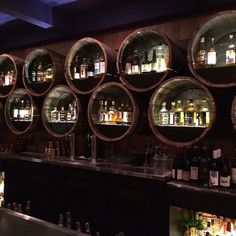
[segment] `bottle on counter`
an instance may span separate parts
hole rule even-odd
[[[72,225],[71,221],[72,223],[71,218],[71,214],[68,210],[68,212],[66,212],[66,228],[71,229],[71,223]]]
[[[191,167],[190,160],[191,154],[191,150],[188,146],[185,151],[184,159],[183,163],[183,167],[182,176],[183,181],[189,182],[190,181]]]
[[[177,152],[172,167],[172,179],[175,180],[182,180],[183,178],[183,156],[184,156],[182,152]]]
[[[212,157],[209,169],[209,186],[212,187],[218,187],[219,185],[219,173],[218,160],[217,162],[218,155],[217,150],[213,150],[213,157]]]
[[[229,188],[231,183],[231,171],[229,165],[228,158],[228,154],[225,150],[223,153],[224,154],[221,162],[220,175],[219,183],[220,187],[227,188]]]
[[[199,178],[199,171],[200,161],[199,161],[201,157],[200,156],[200,151],[198,147],[196,145],[193,149],[191,160],[191,165],[190,163],[191,168],[190,177],[191,182],[196,183],[198,182]]]
[[[202,154],[200,159],[199,168],[199,184],[206,186],[208,186],[209,182],[209,167],[211,152],[209,148],[203,147],[202,150]]]
[[[193,99],[189,99],[188,102],[189,100],[185,113],[185,122],[184,120],[185,125],[189,126],[193,126],[196,125],[197,115],[197,113],[194,102],[193,103]]]

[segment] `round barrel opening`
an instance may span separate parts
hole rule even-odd
[[[18,71],[17,70],[18,68],[17,63],[19,62],[15,61],[14,60],[14,56],[11,56],[6,54],[2,54],[1,56],[0,54],[0,97],[2,97],[2,98],[6,97],[14,90],[16,82],[17,82]],[[19,66],[22,68],[22,61]]]
[[[79,102],[76,96],[67,86],[59,85],[52,89],[47,95],[45,99],[43,104],[42,113],[43,123],[48,132],[52,135],[58,137],[63,137],[74,131],[76,127],[79,117],[80,107]]]
[[[161,82],[167,75],[171,67],[171,61],[170,57],[171,53],[170,48],[170,42],[167,37],[149,29],[141,29],[136,31],[127,37],[123,42],[118,52],[117,67],[120,74],[122,82],[129,88],[135,91],[143,91],[150,90]]]
[[[27,92],[25,89],[16,89],[7,99],[5,106],[5,119],[8,126],[11,131],[16,134],[22,134],[32,130],[35,124],[38,119],[38,110],[32,98]]]
[[[135,101],[132,96],[130,92],[122,85],[114,82],[110,82],[105,84],[96,89],[89,100],[88,111],[89,124],[96,135],[100,138],[106,141],[112,141],[119,140],[123,138],[132,132],[137,122],[138,114],[138,108]]]
[[[90,38],[83,38],[73,45],[67,56],[65,65],[66,73],[65,75],[69,86],[76,92],[84,94],[92,92],[106,77],[111,75],[114,71],[114,67],[115,63],[116,55],[115,51],[96,39]]]
[[[236,33],[235,27],[236,21],[236,11],[227,11],[225,12],[221,12],[217,14],[212,16],[202,23],[197,31],[194,35],[190,43],[188,51],[188,57],[189,65],[190,69],[195,77],[203,82],[209,86],[216,87],[228,87],[236,85],[235,79],[236,69],[235,47]]]
[[[174,77],[160,85],[154,93],[150,101],[149,108],[149,120],[151,128],[155,135],[162,141],[170,145],[179,146],[183,146],[190,145],[200,140],[207,132],[212,125],[215,118],[215,104],[212,96],[207,89],[192,78],[182,76],[184,77]]]
[[[40,96],[46,94],[49,90],[54,82],[55,78],[56,80],[56,75],[55,62],[52,55],[48,50],[44,49],[37,49],[33,51],[27,56],[27,57],[25,61],[24,71],[24,84],[26,88],[29,93],[35,96]]]

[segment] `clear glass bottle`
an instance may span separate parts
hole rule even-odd
[[[53,79],[53,68],[52,64],[48,64],[46,69],[45,72],[45,81],[49,81]]]
[[[36,66],[35,63],[32,67],[31,76],[31,81],[34,82],[32,83],[37,82],[37,73]]]
[[[101,100],[99,101],[98,116],[98,121],[96,121],[100,124],[102,124],[104,121],[104,104],[103,100]]]
[[[79,61],[79,57],[77,54],[74,61],[74,68],[73,66],[74,70],[74,75],[73,73],[74,79],[80,79],[80,68]]]
[[[168,110],[166,108],[166,102],[162,102],[162,107],[159,112],[159,125],[168,125],[169,121],[169,117]]]
[[[189,101],[188,105],[186,109],[185,116],[185,125],[190,126],[194,126],[196,124],[197,114],[197,113],[194,102],[193,103],[193,99],[189,99]]]
[[[169,125],[175,125],[175,111],[176,113],[175,104],[177,104],[173,101],[172,103],[171,101],[171,109],[169,111]]]
[[[86,61],[88,60],[85,58],[83,58],[83,62],[80,66],[80,78],[82,79],[86,79],[88,74],[88,65]]]
[[[207,53],[207,63],[208,67],[215,67],[217,62],[217,56],[215,46],[215,39],[213,36],[211,39],[211,43]]]
[[[128,75],[132,74],[132,56],[129,54],[131,53],[129,53],[127,58],[125,62],[125,74],[129,74]]]
[[[5,76],[5,86],[11,85],[10,84],[10,72],[9,70]]]
[[[199,125],[202,126],[208,126],[210,122],[210,114],[207,101],[206,99],[202,99],[201,101],[201,105],[199,111],[200,118]]]
[[[106,70],[106,65],[104,55],[102,54],[100,58],[100,63],[99,61],[100,65],[100,74],[105,74]]]
[[[180,126],[184,124],[184,113],[182,104],[181,100],[177,100],[175,115],[175,125],[180,125]]]
[[[151,70],[151,64],[149,60],[148,59],[148,51],[145,51],[144,58],[142,62],[141,68],[141,72],[143,73],[152,71]]]
[[[201,68],[206,66],[207,56],[207,54],[205,48],[205,37],[201,37],[200,39],[200,43],[199,50],[197,53],[196,58],[196,66],[197,68]]]
[[[132,74],[140,74],[141,72],[141,63],[140,58],[139,56],[137,48],[136,50],[135,48],[132,60]]]
[[[166,65],[165,56],[164,52],[163,45],[159,45],[157,48],[157,72],[162,72],[166,70],[167,69]]]
[[[52,112],[51,110],[50,118],[51,116],[50,121],[53,122],[58,122],[59,120],[59,114],[58,110],[56,106],[54,106]]]
[[[226,65],[230,65],[235,64],[235,45],[233,41],[234,40],[234,36],[233,34],[229,34],[229,44],[226,51],[226,62],[225,60]]]

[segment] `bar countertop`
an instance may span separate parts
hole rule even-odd
[[[152,167],[138,166],[133,166],[129,164],[122,164],[114,162],[104,161],[99,161],[93,162],[89,160],[82,160],[84,159],[76,160],[71,160],[68,158],[64,158],[44,159],[44,155],[40,154],[30,153],[23,153],[19,154],[1,154],[0,159],[12,159],[19,160],[28,161],[36,163],[48,164],[60,166],[76,168],[84,170],[88,170],[92,171],[109,173],[114,174],[142,178],[147,179],[151,179],[165,182],[170,180],[171,176],[171,171],[164,171],[160,169]]]

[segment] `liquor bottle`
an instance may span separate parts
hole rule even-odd
[[[15,97],[12,103],[12,117],[14,121],[17,121],[19,118],[19,107],[20,103],[19,105],[19,99],[16,97]]]
[[[105,60],[103,54],[102,54],[100,58],[99,64],[100,68],[100,74],[105,74],[106,70],[106,65]]]
[[[76,232],[82,232],[81,229],[81,223],[78,221],[76,221],[75,226]]]
[[[66,121],[67,119],[67,113],[64,108],[64,106],[62,106],[60,111],[59,112],[59,121],[62,122]]]
[[[71,103],[69,103],[67,113],[67,121],[72,121],[72,118],[73,108]]]
[[[159,112],[159,125],[168,125],[169,121],[169,117],[168,110],[166,108],[166,102],[162,102],[162,107]]]
[[[45,71],[45,81],[49,81],[52,80],[53,76],[53,68],[52,64],[48,64]]]
[[[87,222],[86,221],[84,229],[84,233],[90,235],[91,233],[90,224],[91,223]]]
[[[182,105],[181,100],[177,100],[177,102],[175,114],[175,125],[183,125],[184,123],[184,113]]]
[[[200,155],[200,151],[198,147],[196,146],[195,146],[192,153],[191,162],[191,171],[190,176],[191,182],[197,183],[199,179],[199,170],[200,162],[199,164]]]
[[[93,78],[94,76],[94,66],[93,59],[91,56],[88,66],[88,72],[86,73],[88,73],[87,77],[89,78]]]
[[[83,62],[80,66],[80,78],[83,79],[87,78],[88,70],[88,65],[86,61],[88,59],[84,58],[83,57]]]
[[[232,150],[234,151],[233,156],[231,163],[231,182],[233,186],[236,186],[236,149]]]
[[[26,216],[27,215],[31,215],[31,201],[28,200],[26,204],[25,211]]]
[[[116,123],[118,124],[122,124],[123,122],[123,117],[124,105],[122,102],[118,107],[116,113]]]
[[[157,48],[157,72],[162,72],[166,70],[167,69],[166,65],[165,56],[163,48],[163,45],[159,45]]]
[[[190,149],[189,146],[185,152],[183,164],[182,177],[183,181],[189,182],[190,180],[191,169],[190,160],[189,161],[190,157]]]
[[[24,120],[31,120],[31,110],[30,101],[28,98],[25,103],[26,103],[25,108]]]
[[[208,106],[207,101],[206,99],[202,99],[201,101],[201,105],[199,111],[200,118],[199,125],[202,126],[208,126],[210,122],[210,114]]]
[[[197,113],[194,102],[193,103],[193,99],[189,99],[189,102],[186,109],[185,116],[185,125],[190,126],[192,126],[196,124]]]
[[[51,116],[50,121],[53,122],[58,122],[59,120],[59,114],[58,110],[56,106],[54,106],[52,112],[51,110],[50,118]]]
[[[0,74],[0,87],[4,86],[5,84],[5,78],[3,70]]]
[[[94,75],[96,76],[100,74],[100,53],[98,52],[96,52],[96,55],[94,63]]]
[[[220,172],[220,176],[219,183],[220,187],[229,188],[231,183],[231,173],[228,161],[228,154],[225,150],[223,153],[224,153],[223,158],[221,164]]]
[[[71,214],[68,210],[68,212],[66,212],[66,228],[71,229]]]
[[[157,72],[158,70],[157,62],[156,55],[156,51],[154,48],[153,50],[151,64],[151,71],[153,72]]]
[[[148,59],[148,51],[145,51],[144,59],[143,59],[141,67],[141,72],[143,73],[152,71],[151,70],[151,65],[149,60]]]
[[[123,116],[123,123],[126,124],[131,124],[131,123],[133,119],[133,112],[131,107],[128,103],[124,105]]]
[[[209,180],[209,170],[210,154],[210,150],[205,147],[203,147],[202,150],[202,154],[200,159],[199,170],[199,184],[206,186],[208,186]]]
[[[132,65],[131,70],[132,68],[132,74],[140,74],[141,72],[141,65],[140,58],[138,54],[138,50],[136,49],[135,48],[132,60]]]
[[[225,60],[226,65],[230,65],[235,64],[235,46],[233,42],[234,37],[233,34],[229,34],[229,44],[226,51],[226,62]]]
[[[37,82],[41,82],[45,81],[44,74],[43,65],[42,67],[42,62],[39,62],[37,68],[36,75],[37,73]]]
[[[126,60],[125,65],[125,74],[129,74],[128,75],[132,74],[132,57],[129,53],[129,55]]]
[[[58,224],[56,224],[60,227],[63,227],[64,226],[63,221],[64,221],[63,216],[63,214],[59,214]]]
[[[216,66],[217,58],[216,52],[214,44],[214,40],[215,40],[213,36],[211,39],[211,43],[209,49],[207,53],[207,63],[208,67],[212,67]]]
[[[5,76],[5,86],[11,85],[10,84],[10,72],[9,70]]]
[[[116,121],[116,112],[115,103],[114,99],[111,103],[111,106],[109,107],[108,116],[109,123],[114,124]]]
[[[22,99],[20,100],[19,111],[19,120],[23,121],[25,116],[25,103],[24,99]]]
[[[72,105],[73,110],[72,115],[72,119],[74,122],[77,118],[77,105],[76,100],[73,100]]]
[[[33,82],[37,82],[37,75],[36,64],[33,64],[31,74],[31,81]]]
[[[217,162],[217,158],[218,154],[217,155],[217,150],[214,150],[213,153],[213,157],[212,157],[209,169],[209,186],[214,187],[218,187],[219,185],[219,170]]]
[[[78,54],[75,58],[74,64],[73,69],[74,67],[74,79],[80,79],[80,67],[79,62],[79,58]]]
[[[98,115],[98,123],[101,124],[104,122],[104,103],[101,99],[99,102]]]
[[[177,180],[182,180],[183,176],[183,153],[181,152],[177,152],[172,167],[172,179]]]
[[[169,125],[175,125],[175,113],[176,111],[175,106],[175,102],[171,102],[171,109],[169,111]]]
[[[108,111],[109,113],[108,105],[108,101],[106,101],[108,100],[104,101],[104,116],[103,114],[104,119],[104,123],[109,123],[109,118]]]
[[[205,37],[201,37],[200,40],[200,48],[196,56],[196,66],[199,68],[205,67],[206,65],[206,57],[205,42]]]

